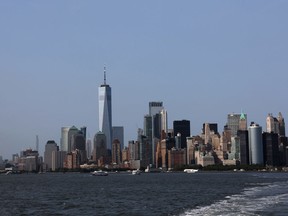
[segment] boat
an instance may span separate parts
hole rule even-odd
[[[94,176],[108,176],[108,172],[105,172],[101,170],[92,172],[90,173]]]
[[[6,172],[5,175],[10,175],[14,173],[10,170],[11,171]]]
[[[187,173],[194,173],[198,172],[198,169],[184,169],[184,172]]]
[[[132,175],[140,175],[141,172],[138,168],[137,170],[133,170],[132,173]]]

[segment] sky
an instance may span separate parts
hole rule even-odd
[[[0,155],[10,160],[13,154],[29,148],[35,149],[37,134],[40,142],[40,154],[43,155],[45,145],[48,140],[55,140],[60,146],[61,126],[87,126],[88,138],[93,138],[98,129],[98,88],[103,82],[103,67],[107,72],[107,83],[112,87],[112,125],[124,127],[126,143],[137,138],[137,128],[143,128],[143,116],[148,113],[148,102],[161,100],[168,113],[169,129],[175,120],[188,119],[191,123],[191,135],[198,135],[204,122],[217,123],[221,132],[227,121],[227,114],[245,112],[248,116],[248,122],[255,121],[266,130],[266,118],[269,112],[277,117],[278,112],[282,112],[283,117],[288,119],[287,81],[288,75],[288,30],[287,26],[288,14],[288,1],[283,0],[195,1],[184,0],[180,1],[161,0],[151,1],[100,1],[88,0],[82,1],[68,0],[56,1],[17,0],[13,1],[0,1]]]

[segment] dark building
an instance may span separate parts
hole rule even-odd
[[[77,132],[79,133],[72,135],[71,144],[71,151],[79,150],[78,151],[78,152],[80,159],[79,163],[82,164],[86,162],[87,160],[86,144],[86,140],[82,132],[80,131]]]
[[[208,122],[210,131],[214,131],[214,134],[218,134],[218,127],[217,123],[209,123]],[[202,133],[204,134],[205,132],[205,123],[203,123]]]
[[[279,152],[280,156],[279,157],[280,161],[280,165],[283,166],[287,166],[288,164],[288,138],[283,136],[280,136]]]
[[[278,134],[276,133],[269,133],[265,132],[262,134],[263,146],[264,160],[264,164],[271,166],[278,166],[279,164],[279,141]]]
[[[240,163],[244,165],[249,165],[249,144],[248,131],[246,130],[238,130],[237,133],[238,138],[239,136],[240,142]]]
[[[87,136],[86,135],[87,131],[86,133],[87,130],[88,129],[84,126],[80,128],[80,130],[82,133],[84,137],[86,143],[86,138]]]
[[[286,135],[285,130],[285,122],[281,112],[279,112],[278,116],[279,128],[279,132],[280,136],[281,136],[285,137],[285,133]]]
[[[173,126],[174,136],[176,136],[179,132],[181,135],[181,148],[187,148],[187,142],[186,138],[189,137],[190,137],[190,121],[188,120],[179,120],[177,121],[173,121]]]
[[[160,139],[161,137],[161,115],[162,114],[158,113],[154,115],[153,118],[153,131],[154,137],[152,138],[155,138]]]

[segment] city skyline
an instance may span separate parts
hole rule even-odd
[[[200,134],[203,122],[218,122],[219,132],[227,122],[226,118],[228,113],[240,113],[241,110],[248,115],[248,125],[253,120],[265,129],[267,113],[277,115],[280,110],[287,119],[287,67],[288,30],[284,28],[286,24],[288,3],[283,1],[222,2],[209,2],[208,5],[200,1],[183,1],[181,5],[168,1],[141,3],[130,1],[122,3],[64,1],[55,3],[25,2],[0,2],[0,26],[2,30],[1,38],[0,93],[1,106],[0,121],[0,156],[11,159],[11,155],[27,148],[36,146],[36,134],[39,138],[39,148],[42,155],[46,141],[53,139],[60,146],[61,128],[65,126],[87,126],[87,138],[93,139],[98,130],[98,87],[103,81],[103,66],[106,65],[109,76],[109,83],[113,88],[113,125],[123,125],[125,133],[125,146],[129,140],[136,140],[138,128],[143,128],[143,117],[147,113],[149,101],[163,101],[168,114],[168,128],[172,128],[173,120],[188,119],[191,123],[191,135]]]

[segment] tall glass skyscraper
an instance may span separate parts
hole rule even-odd
[[[111,94],[111,90],[110,86],[106,83],[106,71],[104,67],[104,82],[99,88],[99,93],[98,97],[99,101],[99,131],[103,132],[105,134],[106,138],[106,142],[107,149],[112,149],[112,105]]]
[[[264,164],[263,151],[262,132],[262,127],[257,124],[256,124],[253,122],[252,122],[248,129],[249,143],[249,150],[250,164]]]

